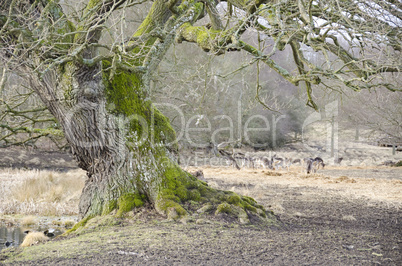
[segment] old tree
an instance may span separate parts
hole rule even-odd
[[[177,148],[175,133],[166,117],[157,110],[150,101],[149,89],[152,76],[172,43],[189,42],[199,46],[201,51],[217,54],[245,51],[252,57],[252,63],[265,64],[291,83],[305,88],[308,105],[317,109],[312,92],[315,86],[329,87],[328,82],[358,91],[380,87],[393,91],[400,91],[396,80],[401,68],[401,4],[399,0],[346,1],[342,0],[299,0],[251,1],[233,0],[220,2],[211,0],[155,0],[148,4],[145,0],[93,0],[80,2],[73,11],[67,7],[68,1],[48,0],[0,0],[0,53],[3,69],[0,87],[4,86],[8,72],[22,76],[57,121],[80,167],[87,172],[87,178],[79,204],[80,215],[87,218],[117,210],[117,216],[145,204],[172,218],[182,217],[204,206],[204,211],[232,213],[241,222],[248,222],[250,217],[267,218],[267,212],[252,199],[229,192],[214,190],[181,169],[176,162]],[[139,7],[149,7],[148,14],[139,26],[127,37],[122,33],[118,39],[110,40],[111,24],[124,22]],[[287,69],[272,56],[285,50],[291,51],[294,69]],[[247,42],[243,36],[247,31],[270,43],[269,49]],[[29,133],[57,134],[57,129],[48,128]]]

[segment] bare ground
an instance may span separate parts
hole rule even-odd
[[[253,197],[267,208],[274,210],[281,222],[278,226],[243,226],[210,220],[200,219],[196,216],[184,222],[171,222],[163,220],[151,212],[143,215],[138,219],[127,218],[112,225],[104,226],[94,226],[82,234],[23,249],[7,249],[0,254],[0,262],[8,265],[64,265],[68,264],[81,265],[115,264],[130,265],[150,264],[165,265],[177,264],[182,265],[196,264],[215,265],[229,264],[300,265],[402,265],[402,169],[384,167],[333,167],[314,175],[304,175],[295,167],[289,172],[275,172],[259,169],[243,169],[239,171],[228,168],[215,168],[202,168],[210,186],[233,191]],[[381,173],[387,174],[387,178],[381,178]]]

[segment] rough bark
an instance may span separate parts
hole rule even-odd
[[[31,85],[51,112],[62,126],[65,136],[80,167],[87,172],[87,179],[80,199],[79,208],[80,215],[84,218],[80,225],[92,217],[109,213],[113,211],[120,217],[133,209],[148,205],[170,218],[175,219],[185,216],[199,209],[215,214],[226,213],[236,217],[242,223],[249,223],[249,216],[267,219],[267,212],[251,198],[239,196],[232,192],[215,190],[181,169],[176,161],[177,149],[175,133],[167,118],[154,107],[147,94],[150,75],[174,39],[174,34],[167,34],[162,41],[150,33],[162,28],[168,32],[177,26],[170,19],[171,12],[164,1],[156,0],[147,17],[132,38],[150,34],[145,41],[146,45],[139,47],[133,46],[131,53],[135,54],[131,61],[123,62],[130,70],[115,65],[109,60],[95,62],[94,58],[99,58],[99,50],[93,44],[97,43],[101,35],[101,29],[95,26],[100,22],[95,19],[101,12],[106,12],[110,6],[106,3],[99,5],[103,1],[90,1],[84,15],[91,18],[89,23],[79,27],[79,32],[74,37],[74,44],[85,44],[85,48],[79,51],[80,61],[72,60],[46,72],[42,81],[32,78]],[[201,14],[202,4],[195,4],[194,12],[188,12],[189,16],[178,22],[179,26]],[[136,67],[146,66],[146,71],[129,71]],[[82,62],[94,62],[89,65]]]

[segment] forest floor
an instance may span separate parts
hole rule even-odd
[[[126,218],[113,225],[91,227],[80,234],[54,240],[27,248],[5,248],[0,254],[0,264],[11,265],[36,265],[40,264],[53,265],[138,265],[142,264],[161,265],[189,265],[193,264],[214,265],[234,264],[239,265],[325,265],[402,265],[402,169],[396,167],[374,166],[330,166],[316,174],[308,175],[301,173],[299,168],[293,167],[288,171],[270,171],[262,169],[243,169],[239,171],[226,167],[201,167],[210,186],[239,193],[253,197],[268,209],[273,210],[281,222],[276,226],[241,225],[197,218],[196,216],[182,222],[167,221],[152,212],[146,212],[138,219]]]

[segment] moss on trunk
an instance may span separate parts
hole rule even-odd
[[[63,79],[62,92],[67,109],[73,109],[72,115],[59,116],[62,125],[79,165],[89,173],[80,201],[80,213],[84,218],[73,230],[83,226],[95,216],[123,217],[134,209],[151,207],[166,217],[176,220],[196,213],[205,215],[234,217],[241,223],[248,223],[251,217],[256,217],[260,220],[267,220],[267,212],[251,198],[241,196],[232,192],[216,190],[181,169],[176,160],[178,149],[175,132],[169,121],[150,101],[146,82],[149,78],[146,73],[131,73],[112,67],[110,62],[105,61],[100,64],[89,66],[84,66],[77,63],[69,63],[59,70]],[[156,0],[150,12],[134,36],[140,36],[163,24],[169,16],[170,12],[163,0]],[[140,50],[134,49],[135,58],[130,62],[131,66],[142,66],[150,48],[156,41],[155,36],[146,40],[146,47]],[[89,48],[83,52],[86,58],[94,58],[99,52],[94,48]],[[87,13],[96,12],[89,5]],[[77,35],[74,40],[79,41],[82,36]],[[198,9],[202,7],[202,3],[196,3]],[[94,36],[90,41],[96,41],[98,36]],[[95,5],[98,1],[92,1]]]
[[[240,223],[249,223],[249,215],[263,219],[267,219],[267,212],[251,198],[238,195],[232,192],[215,190],[180,168],[173,156],[177,151],[177,145],[175,141],[176,135],[167,118],[156,109],[150,101],[146,99],[142,84],[141,77],[137,74],[117,72],[111,82],[106,74],[104,78],[105,85],[105,93],[108,111],[116,115],[124,116],[125,118],[132,117],[127,124],[126,145],[133,156],[146,157],[146,161],[136,157],[135,162],[142,162],[144,165],[138,165],[143,171],[133,171],[131,176],[127,174],[128,182],[136,185],[119,190],[124,192],[117,198],[111,200],[104,205],[102,214],[107,214],[117,209],[116,216],[120,217],[136,208],[142,207],[145,202],[149,202],[160,213],[171,219],[178,219],[198,211],[198,213],[208,210],[206,214],[215,215],[227,214],[236,217]],[[140,142],[138,137],[144,134],[145,131],[147,137]]]

